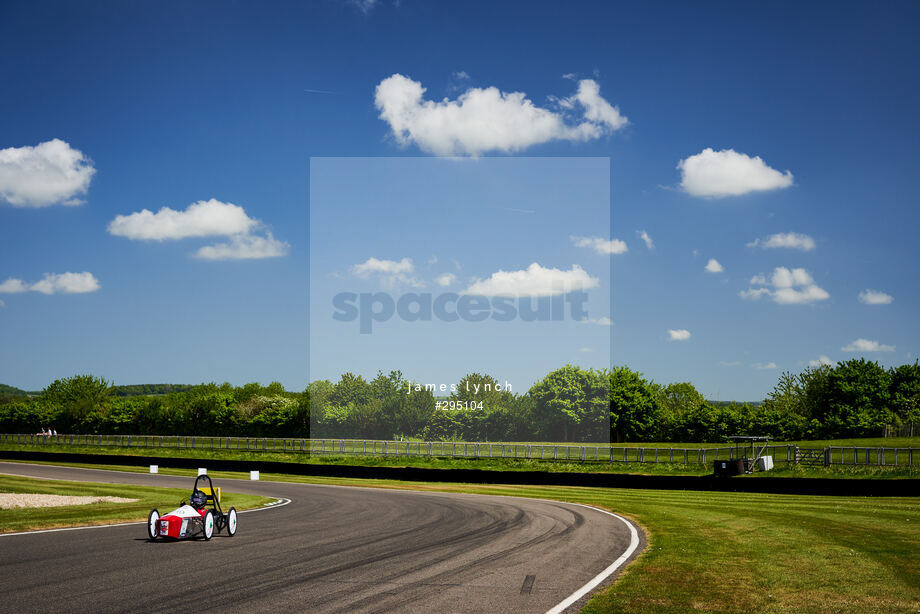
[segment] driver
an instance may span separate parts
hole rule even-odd
[[[202,491],[196,489],[192,494],[190,498],[190,503],[196,510],[200,510],[204,508],[206,504],[207,498],[206,494]]]

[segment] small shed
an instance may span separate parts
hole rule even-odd
[[[727,476],[745,474],[749,474],[756,470],[766,471],[773,468],[773,457],[764,454],[771,438],[767,436],[736,435],[727,438],[734,444],[730,460],[714,460],[714,475]]]

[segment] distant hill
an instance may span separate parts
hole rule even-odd
[[[148,395],[163,395],[173,392],[179,392],[191,389],[193,385],[161,384],[138,384],[136,385],[121,385],[112,387],[112,394],[115,396],[124,397]],[[0,398],[9,398],[35,396],[41,394],[41,391],[27,391],[8,385],[0,384]]]
[[[3,384],[0,384],[0,396],[9,397],[13,397],[28,396],[37,394],[37,392],[31,392],[19,389],[15,387]]]
[[[194,387],[193,385],[161,384],[139,384],[135,385],[120,385],[112,387],[112,395],[123,397],[149,395],[164,395],[173,392],[180,392],[188,390]]]
[[[720,407],[729,406],[733,404],[742,405],[748,405],[754,407],[758,407],[763,405],[763,401],[719,401],[709,400],[706,402],[713,406]]]

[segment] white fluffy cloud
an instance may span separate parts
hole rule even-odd
[[[741,195],[753,192],[786,188],[793,185],[793,174],[788,170],[782,173],[770,167],[759,157],[751,157],[745,154],[736,152],[732,149],[717,151],[707,147],[701,152],[680,161],[677,166],[681,173],[681,188],[689,194],[699,197],[718,198]]]
[[[165,207],[154,213],[146,209],[127,215],[118,215],[107,225],[110,234],[136,240],[175,240],[194,237],[219,236],[227,236],[248,233],[259,225],[259,221],[249,217],[241,206],[212,199],[206,201],[199,201],[180,211]]]
[[[0,293],[9,294],[26,292],[29,288],[29,286],[19,279],[13,278],[9,278],[0,284]]]
[[[809,360],[809,366],[813,367],[828,366],[832,366],[834,363],[828,356],[824,355],[820,355],[817,359]]]
[[[382,259],[371,257],[363,263],[352,266],[352,272],[359,277],[366,278],[375,273],[388,275],[405,274],[414,272],[414,265],[412,259],[407,258],[397,261]]]
[[[763,239],[756,239],[746,245],[749,247],[759,247],[765,249],[781,248],[798,249],[804,251],[810,251],[815,249],[816,244],[813,238],[804,234],[793,232],[787,233],[777,233]]]
[[[868,305],[881,305],[893,303],[894,297],[883,292],[867,289],[859,294],[858,297],[859,301]]]
[[[724,271],[724,267],[715,259],[709,259],[704,269],[707,273],[720,273]]]
[[[10,278],[0,284],[0,293],[10,294],[31,291],[39,292],[48,295],[58,293],[72,294],[94,292],[100,288],[99,281],[89,272],[67,272],[59,274],[45,273],[42,279],[29,285],[20,279]]]
[[[443,273],[435,278],[435,282],[440,286],[445,287],[449,286],[454,283],[456,279],[456,275],[452,273]]]
[[[895,346],[882,344],[877,341],[859,338],[848,345],[841,348],[843,351],[854,352],[890,352],[895,351]]]
[[[599,95],[599,86],[592,80],[581,80],[574,96],[558,100],[560,112],[538,107],[521,92],[504,93],[495,87],[468,89],[455,100],[445,98],[440,101],[424,100],[425,89],[420,83],[400,74],[394,74],[379,83],[376,88],[375,103],[381,118],[388,123],[397,142],[403,145],[415,144],[424,151],[438,155],[478,155],[491,151],[512,152],[555,140],[588,141],[622,128],[628,120]],[[582,112],[582,119],[572,122],[565,115],[577,109]]]
[[[64,293],[86,293],[95,291],[99,289],[100,285],[97,279],[89,272],[74,273],[70,272],[58,274],[46,273],[42,280],[32,285],[31,289],[45,294]]]
[[[264,227],[260,221],[249,216],[241,206],[212,199],[195,202],[183,210],[175,210],[165,206],[155,213],[146,209],[127,215],[117,215],[106,228],[110,234],[136,240],[161,241],[220,236],[229,237],[229,241],[201,247],[193,254],[196,258],[213,261],[222,260],[259,259],[281,257],[288,253],[290,245],[274,238],[271,232],[265,231],[264,236],[254,233]]]
[[[767,363],[752,363],[752,367],[759,370],[768,370],[777,369],[778,365],[774,362]]]
[[[543,267],[534,261],[527,269],[515,271],[500,270],[484,280],[475,280],[464,292],[465,294],[489,296],[518,297],[531,297],[554,296],[578,290],[586,290],[599,286],[599,278],[592,277],[576,263],[569,271],[553,268]]]
[[[682,329],[669,329],[667,332],[669,337],[669,341],[682,341],[689,340],[691,336],[690,330]]]
[[[768,283],[773,287],[752,287],[739,293],[742,299],[756,300],[769,295],[774,302],[781,304],[805,304],[828,299],[830,296],[828,292],[816,285],[810,274],[803,268],[790,269],[783,267],[776,267]],[[768,282],[764,275],[755,275],[749,283],[753,286],[766,286]]]
[[[585,318],[579,321],[582,323],[593,324],[601,326],[613,326],[613,321],[608,316],[604,316],[599,318],[594,319],[590,318]]]
[[[627,243],[619,239],[606,239],[599,237],[583,237],[571,235],[570,238],[576,247],[581,247],[590,248],[599,254],[606,255],[615,255],[622,254],[628,251]]]
[[[348,2],[359,10],[366,15],[370,13],[378,4],[379,0],[348,0]]]
[[[749,300],[757,300],[765,296],[772,296],[771,290],[767,288],[749,288],[749,289],[740,291],[739,296],[744,299]]]
[[[288,243],[275,239],[271,233],[267,231],[266,236],[250,235],[235,235],[227,242],[202,247],[195,253],[195,257],[204,260],[225,260],[258,259],[281,257],[286,255],[290,247]]]
[[[398,261],[370,257],[364,262],[351,267],[351,273],[363,279],[375,276],[379,277],[384,287],[391,288],[402,286],[409,286],[419,288],[424,287],[424,283],[412,275],[415,271],[415,267],[411,258],[404,258]]]
[[[600,85],[592,79],[583,79],[578,82],[578,89],[576,94],[561,101],[563,107],[571,109],[580,106],[584,112],[584,118],[596,126],[612,131],[625,127],[628,123],[628,119],[620,113],[618,108],[611,105],[600,94]]]
[[[653,241],[649,234],[644,230],[640,230],[642,231],[637,231],[637,236],[645,243],[646,247],[650,250],[654,249],[655,246]]]
[[[95,172],[92,162],[81,152],[59,138],[35,146],[13,147],[0,150],[0,200],[18,207],[42,207],[55,204],[72,205],[84,204],[78,196],[86,193]]]

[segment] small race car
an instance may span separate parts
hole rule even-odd
[[[200,537],[209,541],[214,534],[226,529],[229,536],[234,536],[237,530],[237,512],[233,506],[224,514],[220,505],[220,489],[214,487],[210,478],[207,474],[197,476],[188,504],[183,500],[179,508],[161,517],[157,509],[151,510],[147,522],[148,536],[152,540],[159,538],[183,539]],[[203,485],[206,480],[207,486]]]

